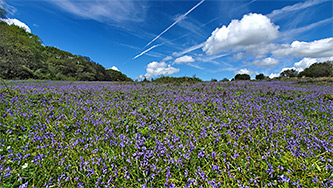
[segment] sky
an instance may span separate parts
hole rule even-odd
[[[163,76],[195,76],[204,80],[232,78],[237,74],[249,74],[252,78],[261,73],[272,78],[278,76],[281,71],[293,68],[300,72],[314,63],[333,60],[333,0],[305,0],[301,1],[285,0],[142,0],[0,0],[0,6],[8,10],[6,22],[10,24],[15,24],[40,37],[44,45],[53,46],[77,55],[87,56],[107,68],[117,69],[133,79],[156,78]]]

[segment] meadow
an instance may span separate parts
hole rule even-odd
[[[18,82],[0,86],[0,187],[185,187],[333,187],[333,83],[300,83],[289,81],[238,81],[236,82],[206,82],[194,84],[177,84],[84,82]]]

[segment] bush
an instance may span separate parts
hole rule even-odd
[[[309,77],[333,77],[333,61],[329,61],[321,63],[316,63],[307,68],[302,72],[299,75],[299,77],[304,77],[302,76]]]
[[[234,79],[235,80],[250,80],[250,76],[247,74],[237,74]]]
[[[299,74],[298,73],[295,69],[288,69],[280,73],[280,77],[289,78],[295,77]]]
[[[256,80],[262,80],[266,78],[264,75],[264,74],[261,73],[261,74],[256,75]]]

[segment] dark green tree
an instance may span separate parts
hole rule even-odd
[[[288,69],[280,73],[280,77],[286,78],[290,78],[295,77],[299,74],[298,73],[295,69]]]
[[[250,80],[250,76],[247,74],[239,74],[235,75],[234,81],[235,80]]]
[[[256,77],[256,80],[264,80],[266,78],[263,73],[256,75],[255,79]]]
[[[318,63],[312,64],[311,66],[307,68],[299,74],[299,77],[304,77],[302,76],[309,77],[333,77],[333,61],[326,61],[328,62]]]
[[[130,78],[118,71],[113,71],[107,70],[101,65],[93,61],[88,57],[79,56],[53,47],[43,46],[41,41],[38,36],[28,33],[23,29],[14,25],[8,25],[7,23],[0,21],[0,78],[7,79],[35,79],[58,80],[98,81],[132,81]]]

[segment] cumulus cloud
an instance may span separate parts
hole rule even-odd
[[[271,73],[268,77],[271,79],[275,78],[280,76],[280,74],[278,73]]]
[[[213,31],[212,34],[204,44],[203,49],[207,54],[214,54],[218,53],[223,52],[232,48],[240,48],[252,45],[262,44],[267,43],[275,39],[279,36],[279,26],[274,25],[270,20],[270,19],[263,15],[254,13],[249,13],[251,14],[246,15],[245,14],[241,20],[232,20],[228,26],[222,26],[222,28],[218,28]]]
[[[19,20],[10,18],[5,18],[7,19],[0,19],[0,20],[5,22],[9,25],[15,25],[22,28],[27,32],[31,33],[31,29],[24,23]]]
[[[249,69],[244,68],[246,69],[240,69],[239,71],[235,71],[235,74],[243,74],[254,75],[255,73],[255,72]]]
[[[295,41],[290,44],[282,44],[280,48],[273,51],[273,54],[277,56],[286,56],[291,55],[295,57],[302,57],[300,58],[309,57],[313,58],[322,57],[329,57],[333,56],[333,37],[324,39],[318,40],[316,40],[312,42],[305,42]]]
[[[264,59],[259,60],[255,60],[253,63],[255,66],[260,67],[268,68],[273,67],[279,64],[280,61],[276,59],[269,57]]]
[[[195,61],[195,59],[191,56],[186,55],[181,57],[180,57],[176,59],[175,59],[174,63],[178,64],[187,63],[191,63]]]
[[[117,71],[119,71],[119,70],[116,66],[112,66],[110,69]]]
[[[139,76],[139,79],[147,78],[148,79],[155,77],[153,76],[157,76],[170,75],[179,72],[179,69],[177,68],[172,67],[164,62],[154,62],[156,61],[152,62],[147,65],[146,72],[147,72],[144,76],[142,75]]]
[[[299,72],[303,71],[304,69],[309,67],[313,64],[315,63],[329,61],[333,61],[333,55],[332,57],[322,58],[304,58],[298,62],[295,63],[293,68]]]
[[[101,22],[105,22],[111,21],[120,23],[126,21],[138,22],[142,21],[146,13],[146,5],[145,1],[125,0],[127,1],[119,0],[106,1],[94,0],[85,1],[69,0],[50,0],[50,1],[64,10],[70,13],[84,18],[91,19]]]

